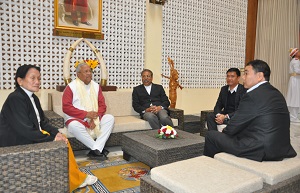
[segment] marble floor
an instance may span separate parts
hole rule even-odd
[[[297,157],[300,157],[300,123],[295,123],[291,122],[290,131],[291,137],[291,141],[292,145],[297,153],[298,154]],[[108,155],[108,157],[118,156],[123,154],[121,147],[122,146],[116,146],[112,147],[107,147],[107,148],[110,152]],[[88,160],[87,153],[90,151],[88,150],[85,150],[81,151],[75,151],[74,153],[76,160],[77,161],[81,161]],[[195,135],[199,135],[199,133],[195,133]]]

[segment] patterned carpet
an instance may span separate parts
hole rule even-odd
[[[79,189],[76,190],[75,193],[111,193],[109,192],[118,193],[140,193],[140,177],[144,176],[149,174],[150,168],[146,165],[134,159],[127,161],[122,158],[122,156],[117,156],[115,157],[109,157],[109,159],[105,161],[90,160],[78,162],[80,170],[88,174],[94,175],[98,177],[98,181],[94,185]]]

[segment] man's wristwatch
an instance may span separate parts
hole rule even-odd
[[[228,121],[229,119],[229,117],[227,113],[225,116],[225,119],[223,120]]]

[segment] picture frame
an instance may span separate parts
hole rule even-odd
[[[53,35],[60,36],[78,37],[98,39],[104,39],[104,34],[100,31],[102,31],[102,0],[54,0],[54,26]]]

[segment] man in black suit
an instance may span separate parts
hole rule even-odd
[[[290,142],[290,124],[289,113],[285,99],[279,91],[269,83],[269,79],[271,71],[267,63],[261,60],[249,61],[245,68],[244,81],[244,87],[248,88],[247,92],[243,97],[236,112],[222,132],[214,131],[208,131],[205,140],[204,155],[211,157],[220,152],[224,152],[232,154],[239,157],[244,157],[252,160],[261,161],[278,161],[285,158],[294,157],[297,155]]]
[[[237,68],[230,68],[226,73],[226,79],[227,85],[222,87],[217,100],[216,104],[214,108],[214,112],[207,115],[207,124],[208,130],[217,130],[217,125],[225,124],[227,125],[229,119],[232,118],[239,105],[239,103],[246,90],[243,85],[239,84],[240,74],[240,70]]]
[[[168,114],[168,108],[170,104],[168,97],[166,95],[164,90],[162,86],[157,84],[152,83],[153,75],[152,71],[148,69],[144,69],[141,74],[142,78],[142,84],[136,87],[134,87],[132,95],[132,105],[135,111],[139,113],[144,120],[148,121],[152,129],[160,129],[163,124],[163,126],[168,125],[173,127],[172,121]]]

